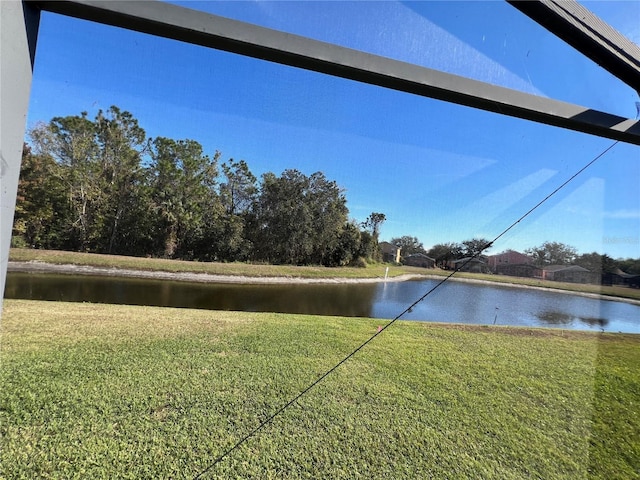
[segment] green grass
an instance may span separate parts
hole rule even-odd
[[[173,272],[205,273],[219,275],[263,277],[324,278],[384,278],[386,269],[389,268],[388,275],[392,277],[410,273],[425,274],[425,268],[394,266],[383,264],[372,264],[365,268],[279,265],[255,264],[237,262],[227,263],[186,261],[96,254],[60,251],[11,248],[9,260],[14,261],[36,261],[55,264],[84,265],[90,266],[142,270]]]
[[[206,473],[205,478],[484,478],[507,479],[534,478],[640,478],[640,336],[497,327],[479,327],[397,322],[270,425]],[[380,320],[292,315],[202,311],[160,308],[6,300],[2,322],[0,412],[0,478],[193,478],[252,428],[376,331]]]

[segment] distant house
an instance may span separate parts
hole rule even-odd
[[[422,253],[417,253],[408,255],[404,259],[404,264],[410,266],[420,267],[427,268],[434,268],[435,266],[436,260]]]
[[[636,288],[640,288],[640,274],[629,274],[625,272],[618,268],[616,268],[614,272],[602,274],[602,284],[611,286],[614,285],[620,285],[632,287]]]
[[[541,276],[541,269],[531,264],[503,264],[498,266],[494,269],[492,269],[493,272],[500,275],[504,275],[522,277],[537,277]]]
[[[479,258],[466,257],[450,262],[449,267],[453,269],[458,269],[462,272],[479,273],[490,273],[488,265],[485,261]]]
[[[541,278],[544,280],[549,280],[576,283],[589,283],[600,284],[600,274],[598,273],[592,272],[582,267],[575,265],[551,265],[547,266],[541,267]]]
[[[380,242],[379,245],[382,253],[382,257],[384,262],[395,263],[400,263],[401,248],[394,245],[388,242]]]
[[[508,275],[514,275],[514,273],[506,273],[509,272],[518,271],[509,267],[516,265],[530,265],[534,262],[532,258],[519,252],[512,250],[507,250],[503,252],[495,255],[489,256],[487,263],[492,272]],[[526,273],[531,271],[531,269],[522,269],[522,272]],[[516,275],[519,276],[531,276],[529,275]]]

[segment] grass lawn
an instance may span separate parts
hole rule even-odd
[[[483,478],[508,479],[640,478],[640,336],[494,327],[479,327],[397,322],[252,439],[207,471],[203,478],[364,478]],[[1,326],[0,471],[1,478],[194,478],[220,454],[376,331],[381,320],[254,313],[200,311],[181,309],[6,300]]]
[[[73,252],[11,248],[10,253],[10,261],[37,261],[56,264],[68,264],[127,269],[173,272],[205,273],[219,275],[262,277],[335,278],[383,278],[388,267],[388,275],[392,277],[410,273],[424,273],[424,269],[413,267],[394,266],[383,264],[370,265],[365,268],[279,265],[255,264],[236,262],[229,263],[188,261],[108,255]]]

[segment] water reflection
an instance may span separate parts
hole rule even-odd
[[[603,328],[607,326],[609,322],[609,320],[604,318],[586,317],[579,317],[579,320],[584,323],[588,325]]]
[[[537,316],[541,321],[553,326],[565,326],[570,325],[575,322],[580,322],[588,326],[601,328],[605,328],[609,323],[608,318],[594,317],[575,316],[571,314],[555,311],[544,311],[537,314]]]
[[[569,325],[576,318],[572,315],[560,312],[554,311],[543,311],[536,315],[540,320],[551,325]]]
[[[434,286],[437,281],[429,280],[378,284],[264,285],[209,284],[118,278],[17,273],[8,273],[5,298],[164,306],[222,310],[255,311],[382,318],[393,319]],[[561,293],[451,281],[444,284],[401,318],[410,320],[476,324],[488,324],[543,327],[636,333],[640,333],[640,306],[627,303],[596,299]]]
[[[161,306],[221,310],[254,311],[370,317],[376,285],[258,285],[210,284],[156,280],[120,278],[19,273],[11,273],[7,275],[5,298],[13,298],[41,300]]]
[[[405,314],[403,318],[415,320],[460,323],[509,325],[518,326],[549,327],[601,331],[640,333],[640,306],[621,302],[601,300],[563,293],[517,288],[495,285],[481,285],[451,281],[435,290],[427,299]],[[373,310],[373,317],[392,318],[434,286],[437,281],[416,281],[395,284],[379,285]]]

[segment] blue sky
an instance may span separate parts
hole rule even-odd
[[[462,241],[478,235],[491,239],[613,142],[603,139],[244,57],[44,13],[41,23],[28,124],[87,111],[91,115],[114,104],[133,113],[149,136],[196,139],[210,153],[221,150],[223,159],[245,159],[255,174],[295,167],[307,174],[320,170],[345,189],[351,216],[362,222],[372,211],[385,213],[387,220],[381,231],[382,240],[403,235],[415,235],[428,247],[445,241]],[[179,2],[185,6],[438,69],[538,95],[550,97],[633,118],[638,97],[633,90],[581,56],[504,2]],[[568,243],[583,253],[598,251],[616,257],[640,257],[640,148],[620,143],[589,170],[497,243],[490,254],[510,248],[522,250],[548,240]],[[584,2],[633,41],[640,42],[640,2]]]

